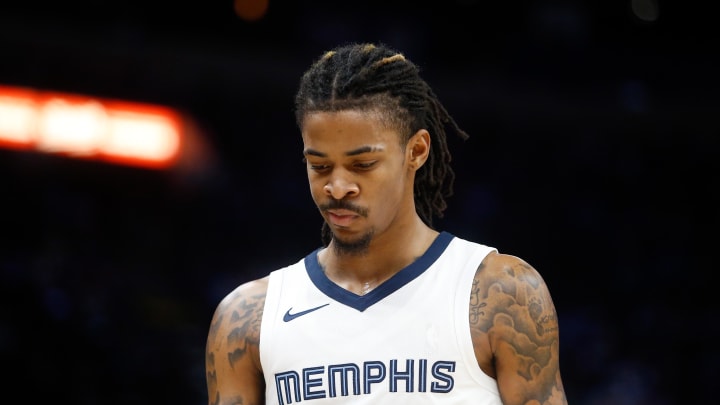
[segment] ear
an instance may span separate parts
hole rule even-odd
[[[420,129],[409,139],[406,150],[407,160],[411,169],[418,170],[427,161],[430,151],[430,133],[425,129]]]

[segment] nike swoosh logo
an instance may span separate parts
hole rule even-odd
[[[289,312],[292,310],[292,306],[284,315],[283,320],[284,322],[288,322],[296,318],[317,310],[326,306],[330,304],[328,303],[312,308],[299,312],[292,314]]]

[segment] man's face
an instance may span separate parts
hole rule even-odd
[[[400,135],[394,130],[387,127],[376,113],[350,110],[348,111],[313,113],[306,117],[302,129],[304,151],[311,194],[323,217],[330,227],[337,242],[350,246],[364,241],[368,244],[373,235],[381,234],[401,217],[416,214],[405,210],[413,209],[413,179],[406,165],[405,148],[400,145]]]

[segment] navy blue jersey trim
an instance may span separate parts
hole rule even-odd
[[[441,232],[422,256],[379,286],[364,296],[360,296],[344,289],[331,281],[324,273],[318,262],[317,255],[320,249],[314,251],[305,257],[304,262],[308,275],[316,287],[329,297],[340,303],[356,309],[361,312],[394,292],[419,276],[436,261],[445,250],[455,236],[448,232]]]

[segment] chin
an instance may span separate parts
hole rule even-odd
[[[333,247],[337,254],[361,255],[367,252],[371,241],[374,235],[374,231],[370,231],[364,234],[350,236],[346,233],[333,229],[332,232]]]

